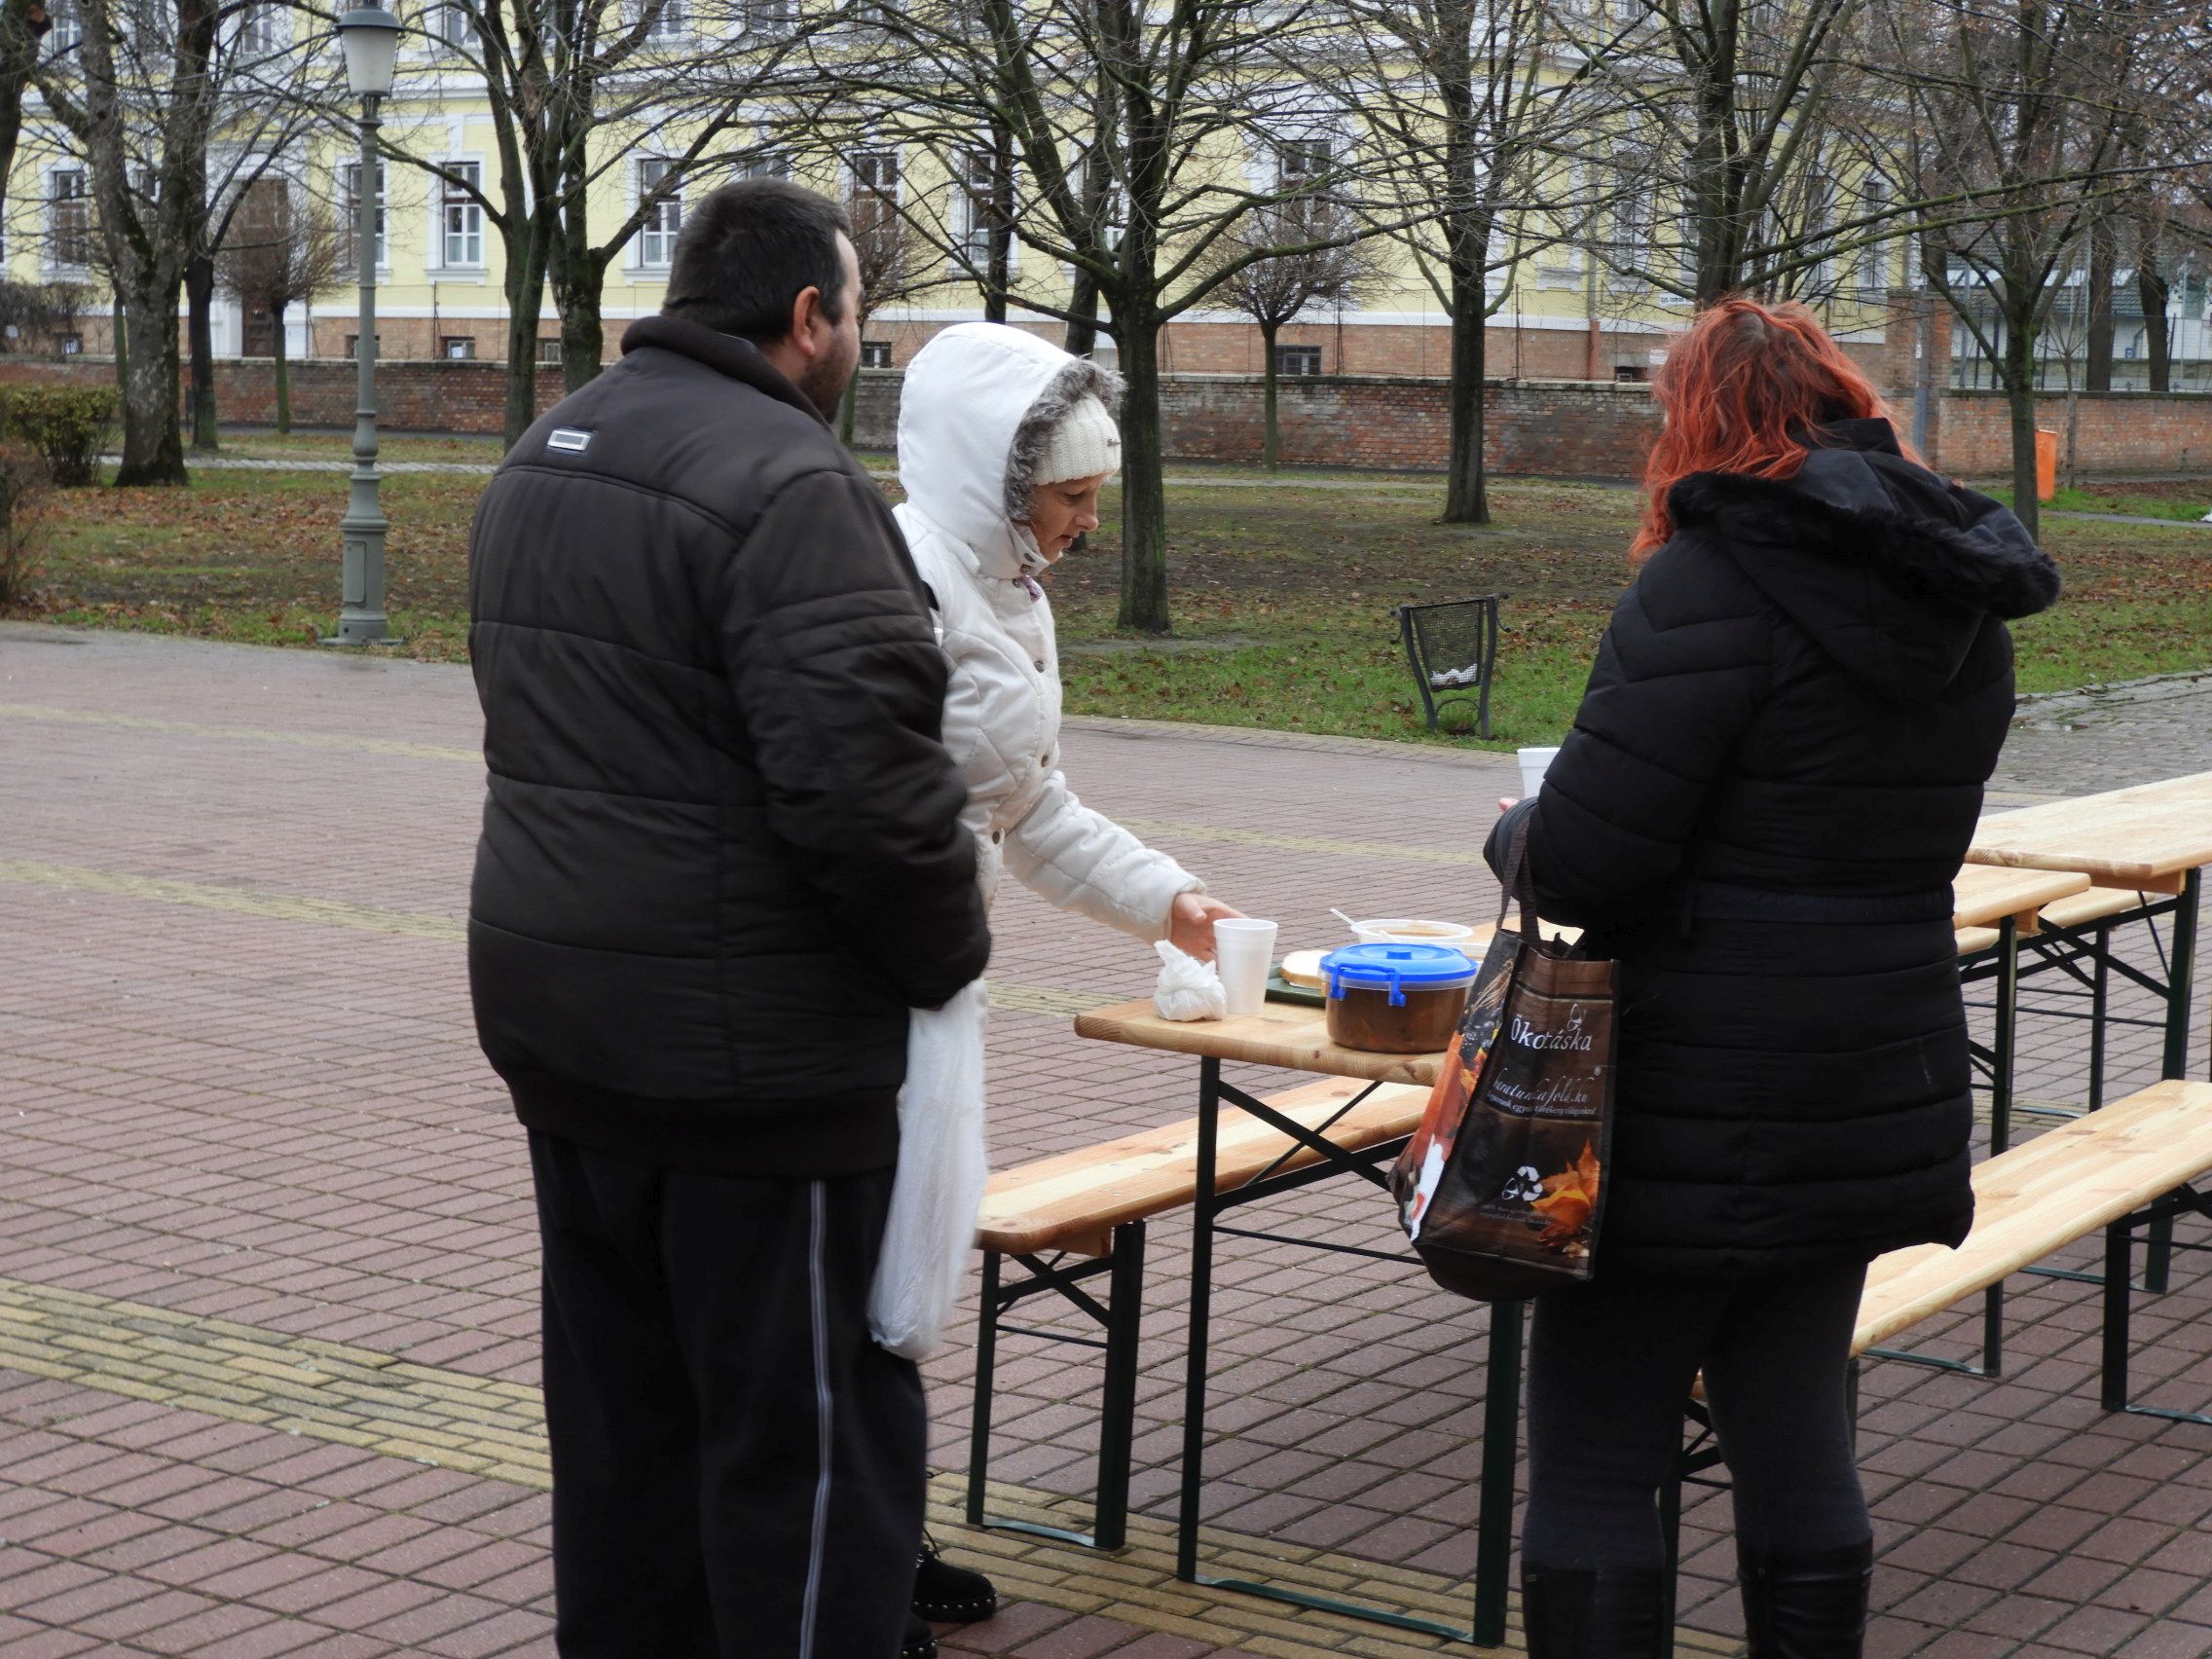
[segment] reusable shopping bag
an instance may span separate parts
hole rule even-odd
[[[892,1198],[868,1305],[870,1333],[879,1346],[918,1362],[937,1347],[955,1305],[973,1249],[977,1220],[988,1174],[984,1103],[984,1028],[988,1007],[985,983],[977,979],[939,1010],[913,1010],[909,1016],[908,1068],[898,1105],[901,1138]]]
[[[1611,1137],[1617,999],[1615,963],[1543,941],[1527,866],[1525,818],[1509,847],[1496,930],[1420,1123],[1393,1169],[1391,1187],[1407,1235],[1437,1284],[1477,1301],[1515,1301],[1591,1277],[1602,1224]],[[1507,906],[1519,899],[1522,932],[1503,927]]]

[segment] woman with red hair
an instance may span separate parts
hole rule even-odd
[[[1682,1408],[1700,1372],[1732,1482],[1748,1636],[1753,1659],[1851,1659],[1860,1654],[1868,1602],[1872,1535],[1853,1458],[1847,1354],[1868,1261],[1900,1246],[1961,1242],[1972,1221],[1970,1049],[1955,964],[1951,890],[2014,707],[2009,619],[2042,610],[2057,598],[2058,572],[2008,509],[1928,472],[1899,442],[1878,393],[1805,310],[1731,299],[1705,313],[1670,354],[1654,388],[1667,423],[1651,456],[1638,579],[1615,608],[1576,719],[1536,797],[1510,807],[1490,843],[1493,866],[1521,829],[1543,916],[1585,928],[1595,952],[1621,962],[1616,1131],[1595,1280],[1536,1299],[1530,1372],[1530,1495],[1523,1544],[1525,1618],[1533,1659],[1637,1659],[1665,1651],[1665,1558],[1656,1498],[1679,1445]]]

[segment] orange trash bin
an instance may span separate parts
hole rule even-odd
[[[2036,432],[2036,474],[2039,502],[2049,502],[2055,498],[2057,483],[2058,435],[2055,431],[2039,428]]]

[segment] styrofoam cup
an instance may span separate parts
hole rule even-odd
[[[1546,747],[1523,747],[1517,751],[1522,779],[1522,798],[1533,797],[1539,792],[1542,780],[1552,760],[1561,752],[1558,746]]]
[[[1217,969],[1225,990],[1229,1016],[1256,1014],[1262,1011],[1278,930],[1276,922],[1247,918],[1220,918],[1213,923]]]

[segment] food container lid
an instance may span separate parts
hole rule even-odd
[[[1324,958],[1321,965],[1331,1000],[1341,999],[1346,987],[1388,990],[1391,1006],[1403,1006],[1405,989],[1423,990],[1455,989],[1473,984],[1478,969],[1468,955],[1453,947],[1416,943],[1373,942],[1341,947]]]

